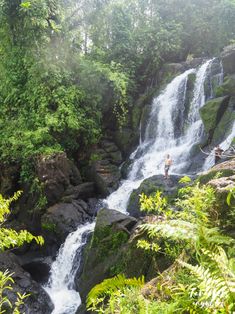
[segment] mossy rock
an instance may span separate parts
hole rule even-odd
[[[235,75],[231,75],[226,77],[225,78],[223,84],[217,87],[215,93],[217,98],[218,97],[224,96],[226,95],[235,96]]]
[[[168,180],[164,179],[164,175],[157,175],[143,181],[138,189],[134,190],[133,191],[130,197],[129,202],[127,207],[127,211],[133,216],[135,217],[139,217],[144,215],[144,213],[140,211],[140,207],[139,200],[140,194],[143,193],[148,196],[154,194],[157,190],[162,191],[163,194],[167,199],[170,204],[177,195],[178,191],[182,186],[179,182],[181,176],[173,175],[172,174]]]
[[[235,120],[235,110],[233,109],[235,102],[235,97],[232,97],[229,102],[229,106],[228,107],[214,131],[213,136],[211,140],[211,144],[214,145],[218,145],[216,144],[220,143],[228,137],[232,130],[233,124]]]
[[[200,109],[200,113],[206,132],[212,137],[214,130],[221,119],[228,106],[229,102],[229,97],[225,96],[226,97],[221,97],[210,100]]]
[[[201,184],[206,184],[210,181],[216,178],[227,177],[231,176],[235,174],[235,170],[229,169],[213,170],[213,169],[203,174],[199,175],[198,179],[197,177],[197,182],[199,182]]]
[[[115,132],[114,137],[115,142],[118,147],[121,151],[124,157],[126,157],[131,153],[138,143],[139,139],[139,134],[138,130],[134,131],[128,128],[122,128],[122,129]]]

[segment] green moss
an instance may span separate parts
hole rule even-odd
[[[212,170],[209,172],[205,174],[200,175],[197,179],[198,180],[195,180],[201,184],[205,184],[209,182],[209,181],[213,179],[218,178],[218,173],[219,175],[219,177],[227,177],[232,176],[235,172],[234,170],[228,169],[223,169],[219,171],[217,170]]]
[[[125,243],[129,240],[129,236],[126,232],[118,230],[113,230],[113,228],[109,226],[106,226],[102,228],[96,229],[92,239],[92,242],[91,247],[93,248],[97,248],[98,250],[98,256],[97,258],[100,262],[105,259],[109,255],[113,254],[118,249]]]
[[[55,233],[59,232],[57,230],[57,225],[54,223],[45,221],[45,222],[42,223],[41,227],[43,230]]]
[[[235,96],[235,76],[229,76],[225,77],[223,84],[217,87],[215,91],[216,97],[219,97],[227,95]]]
[[[227,108],[228,103],[229,99],[228,97],[220,97],[209,101],[200,109],[200,113],[205,129],[208,133],[213,130],[214,130],[219,121],[218,120],[220,119]]]

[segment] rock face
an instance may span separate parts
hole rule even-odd
[[[226,74],[230,74],[235,73],[235,45],[232,45],[225,47],[221,55],[221,57],[223,65],[224,73]]]
[[[49,297],[42,287],[38,283],[33,280],[30,275],[21,268],[16,259],[14,255],[10,253],[0,253],[0,268],[2,272],[8,269],[10,273],[13,273],[12,277],[13,277],[15,283],[13,285],[13,290],[7,290],[6,294],[10,300],[13,304],[16,300],[16,292],[30,294],[30,296],[24,300],[24,304],[25,303],[21,310],[23,314],[23,312],[26,314],[50,314],[53,309],[53,305]]]
[[[42,235],[44,236],[45,242],[43,249],[45,255],[50,255],[54,257],[60,246],[64,241],[68,234],[76,230],[78,226],[83,224],[88,221],[92,220],[96,213],[94,208],[90,207],[87,203],[82,200],[74,200],[69,203],[58,203],[52,206],[47,209],[45,214],[41,217]]]
[[[68,159],[65,153],[59,153],[61,154],[56,154],[48,156],[43,156],[38,159],[36,167],[36,172],[38,177],[40,181],[43,185],[45,194],[47,199],[48,205],[52,205],[59,201],[69,186],[74,186],[78,185],[82,182],[80,174],[77,168],[73,163],[73,162]]]
[[[76,285],[84,302],[87,295],[91,288],[105,279],[123,272],[128,277],[139,276],[142,274],[151,279],[154,275],[152,272],[152,266],[154,258],[152,254],[147,253],[143,250],[137,248],[136,243],[137,240],[134,236],[134,231],[137,224],[137,220],[130,216],[125,215],[115,210],[101,209],[98,214],[94,233],[90,243],[86,248],[84,266],[80,278],[76,278]]]
[[[123,160],[122,155],[118,147],[111,140],[105,139],[100,142],[99,146],[93,151],[92,156],[92,160],[91,165],[88,172],[88,176],[91,181],[95,182],[95,186],[98,193],[103,197],[105,197],[118,187],[118,185],[121,175],[119,167]]]
[[[167,197],[169,201],[175,197],[177,196],[178,189],[183,186],[182,185],[178,183],[181,177],[182,176],[171,175],[169,179],[168,180],[164,179],[164,175],[157,175],[143,181],[139,188],[133,191],[130,197],[128,205],[127,210],[130,214],[131,215],[135,217],[139,217],[144,215],[144,213],[140,211],[139,196],[142,192],[143,193],[149,196],[150,195],[158,190],[162,191],[163,195],[163,196]]]
[[[229,101],[229,96],[223,96],[225,97],[221,97],[213,99],[209,101],[200,109],[200,113],[205,129],[208,134],[209,141],[211,142],[215,129],[218,124],[223,116],[228,107]]]

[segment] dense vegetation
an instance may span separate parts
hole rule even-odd
[[[150,252],[160,252],[173,261],[171,267],[162,273],[155,269],[157,277],[145,285],[143,278],[127,279],[122,275],[106,280],[92,289],[88,296],[87,307],[99,313],[131,313],[164,313],[232,313],[235,308],[235,264],[234,245],[234,239],[224,235],[221,229],[222,225],[218,214],[220,210],[214,190],[209,186],[201,186],[195,184],[182,188],[179,192],[179,197],[172,207],[168,205],[166,199],[162,197],[160,191],[151,197],[141,196],[141,209],[150,213],[145,223],[140,226],[138,232],[143,235],[143,231],[147,232],[148,238],[138,240],[138,246]],[[233,192],[228,193],[228,203],[233,197]]]
[[[16,230],[2,226],[6,221],[10,213],[10,205],[13,201],[17,200],[21,193],[20,191],[16,193],[15,192],[14,196],[8,199],[4,199],[0,193],[0,197],[0,250],[1,252],[7,250],[17,247],[21,246],[25,243],[31,243],[34,239],[38,245],[43,245],[44,241],[41,236],[36,237],[27,231],[26,230],[22,230],[18,232]],[[20,314],[20,308],[24,302],[24,299],[29,295],[17,293],[14,305],[9,299],[6,292],[13,289],[12,285],[14,281],[11,274],[7,270],[4,272],[0,270],[0,313],[6,313],[7,309],[11,309],[10,312],[16,314]]]
[[[115,113],[117,129],[127,122],[126,116],[137,98],[152,83],[163,63],[167,61],[185,60],[189,55],[199,56],[207,56],[215,54],[225,45],[234,40],[235,1],[231,0],[179,0],[159,1],[133,0],[129,1],[97,0],[82,1],[66,0],[30,0],[0,0],[0,103],[1,109],[0,126],[1,130],[0,153],[2,163],[16,162],[28,166],[28,161],[39,154],[49,154],[56,151],[65,151],[71,156],[97,142],[104,131],[103,117],[107,117],[107,113]],[[22,178],[28,180],[28,170],[22,167]]]

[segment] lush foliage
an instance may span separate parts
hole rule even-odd
[[[34,236],[30,233],[25,230],[22,230],[18,232],[12,229],[6,228],[2,226],[5,222],[7,218],[10,213],[10,205],[13,201],[17,200],[21,193],[22,192],[17,192],[12,197],[8,199],[4,199],[0,193],[0,251],[4,251],[6,249],[14,248],[14,247],[23,245],[25,243],[29,243],[34,239],[38,245],[43,245],[44,241],[41,236]],[[0,271],[0,313],[5,313],[4,307],[9,306],[12,310],[12,314],[20,314],[19,309],[23,302],[23,301],[28,295],[17,293],[17,298],[15,304],[12,304],[5,294],[6,290],[13,290],[12,285],[14,281],[11,276],[13,275],[6,271],[4,272]]]
[[[70,1],[56,0],[51,1],[41,0],[1,0],[0,5],[0,108],[1,112],[0,125],[2,132],[0,143],[0,154],[2,162],[14,161],[24,163],[34,155],[64,150],[71,154],[89,145],[97,142],[102,132],[102,121],[113,112],[116,117],[116,127],[126,123],[127,110],[131,108],[136,97],[148,87],[165,61],[185,60],[188,55],[211,55],[216,53],[225,45],[234,39],[234,27],[235,5],[234,0],[181,0],[155,1],[137,0],[125,1],[108,0]]]
[[[110,290],[102,284],[95,286],[92,291],[102,291],[102,296],[107,297],[99,299],[99,293],[93,295],[92,302],[88,295],[88,304],[93,304],[93,309],[100,313],[164,313],[230,313],[235,310],[235,254],[230,248],[234,247],[234,239],[222,234],[217,226],[216,203],[215,192],[210,186],[189,185],[179,190],[179,197],[172,208],[168,206],[166,201],[159,192],[149,197],[141,194],[141,208],[151,215],[146,217],[146,223],[140,226],[140,234],[147,234],[149,239],[139,239],[138,247],[163,254],[174,260],[172,266],[144,287],[119,286],[115,286],[115,291]],[[191,183],[185,177],[180,183]],[[109,283],[112,286],[112,279],[108,279]]]

